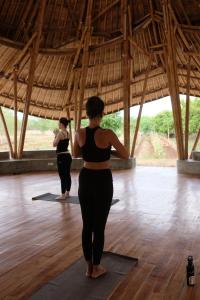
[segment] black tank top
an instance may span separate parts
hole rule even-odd
[[[56,153],[67,152],[68,150],[69,142],[69,138],[66,138],[62,140],[59,140],[56,151]],[[63,134],[64,136],[64,133]]]
[[[108,147],[103,149],[96,146],[94,138],[94,135],[97,129],[101,127],[89,128],[91,127],[86,127],[86,135],[85,144],[81,147],[82,155],[84,161],[89,162],[101,162],[106,161],[110,159],[111,146]]]

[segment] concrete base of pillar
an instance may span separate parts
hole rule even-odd
[[[200,151],[192,151],[192,159],[198,161],[200,161]]]
[[[200,177],[200,161],[194,160],[177,160],[177,169],[178,173],[183,174],[199,175]]]
[[[0,160],[0,174],[17,174],[29,172],[46,171],[55,171],[57,170],[57,166],[55,154],[55,150],[54,153],[54,157],[51,157],[50,152],[46,153],[45,154],[43,150],[43,158],[41,158],[41,153],[38,155],[40,158],[36,158],[36,154],[34,150],[33,157],[35,158],[24,158],[20,160],[8,159],[4,160]],[[130,158],[127,160],[123,160],[116,158],[111,158],[110,162],[111,168],[111,169],[116,170],[120,170],[134,168],[136,165],[135,158]],[[71,170],[79,170],[83,165],[83,160],[78,158],[74,159],[73,157],[72,164]],[[29,152],[29,157],[33,154]]]

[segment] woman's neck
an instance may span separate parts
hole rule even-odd
[[[89,122],[89,127],[94,128],[98,126],[100,126],[101,119],[99,118],[93,118],[95,119],[90,119]]]

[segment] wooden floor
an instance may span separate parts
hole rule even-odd
[[[176,168],[144,167],[138,167],[134,170],[118,171],[113,172],[115,192],[113,196],[121,201],[112,207],[106,231],[106,250],[112,251],[139,258],[139,265],[112,294],[109,299],[116,300],[124,299],[141,300],[190,300],[200,300],[200,183],[200,179],[191,176],[177,175]],[[0,177],[0,299],[25,299],[52,277],[66,269],[70,264],[82,255],[80,239],[81,225],[80,205],[54,203],[42,201],[31,201],[32,197],[46,192],[59,193],[59,181],[56,173],[38,173]],[[193,254],[196,271],[196,286],[188,288],[185,279],[186,257]],[[78,173],[72,173],[72,195],[77,195],[77,187]]]

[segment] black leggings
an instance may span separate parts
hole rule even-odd
[[[61,191],[63,195],[66,191],[70,191],[71,185],[71,178],[70,171],[72,159],[70,153],[65,153],[67,154],[58,154],[57,157],[57,166],[59,175],[61,182]]]
[[[87,261],[92,261],[96,265],[100,264],[102,254],[104,245],[104,233],[105,227],[111,204],[113,195],[113,187],[112,174],[109,169],[99,170],[94,170],[83,168],[80,173],[79,178],[79,191],[78,191],[81,208],[83,224],[82,237],[82,244],[84,256]]]

